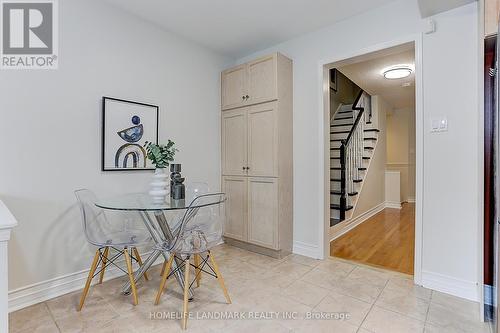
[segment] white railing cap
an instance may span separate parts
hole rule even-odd
[[[5,204],[0,200],[0,230],[6,229],[10,229],[14,227],[19,223],[17,221]]]

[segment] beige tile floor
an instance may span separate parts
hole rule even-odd
[[[225,245],[220,245],[214,251],[233,302],[228,306],[215,279],[207,275],[203,276],[201,287],[195,290],[195,300],[189,304],[192,318],[188,322],[188,332],[250,332],[254,333],[263,332],[347,332],[371,333],[438,332],[489,332],[486,324],[479,322],[479,305],[475,303],[413,285],[411,277],[398,273],[376,269],[337,259],[315,260],[293,254],[280,261]],[[119,291],[125,278],[114,279],[92,288],[82,312],[75,312],[80,292],[69,294],[11,313],[9,319],[11,332],[180,332],[180,319],[171,317],[179,316],[182,306],[181,291],[177,283],[170,280],[166,283],[168,290],[157,307],[152,303],[159,283],[159,265],[150,270],[151,281],[139,281],[139,306],[132,306],[130,296],[121,295]],[[206,318],[210,315],[232,317],[218,320]],[[247,318],[236,320],[237,315]],[[273,316],[263,320],[262,316]],[[294,319],[284,318],[286,314]],[[248,318],[253,313],[253,319]]]

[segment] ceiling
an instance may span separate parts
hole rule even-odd
[[[469,3],[475,2],[477,0],[418,0],[421,16],[425,18],[451,9],[465,5]]]
[[[384,50],[384,52],[374,53],[367,59],[354,63],[338,67],[336,68],[364,90],[373,95],[380,95],[390,104],[396,109],[411,108],[415,108],[415,78],[414,71],[409,77],[402,79],[388,80],[382,75],[383,69],[396,65],[402,64],[415,65],[415,58],[413,44],[406,44],[406,45]],[[404,87],[403,84],[410,84],[410,87]]]
[[[219,53],[235,58],[257,51],[306,33],[314,31],[345,19],[388,3],[394,0],[253,0],[249,1],[235,0],[184,0],[180,1],[162,0],[104,0],[144,19],[160,26],[167,30],[210,48]]]

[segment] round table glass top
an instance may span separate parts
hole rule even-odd
[[[166,198],[165,202],[158,203],[153,201],[153,199],[149,194],[141,193],[131,193],[133,194],[128,194],[105,198],[99,199],[95,203],[96,206],[104,209],[115,210],[138,211],[154,211],[177,210],[186,209],[190,207],[191,200],[189,199],[174,200],[169,197]],[[193,205],[192,203],[191,208],[196,208],[218,204],[222,201],[212,201],[198,200]]]

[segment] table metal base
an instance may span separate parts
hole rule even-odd
[[[146,226],[157,246],[160,247],[164,244],[164,238],[172,241],[173,236],[165,216],[161,210],[154,213],[154,214],[160,228],[159,231],[155,225],[154,222],[146,212],[140,212],[140,214],[143,219]],[[137,282],[153,264],[157,260],[160,255],[163,255],[165,261],[167,261],[171,254],[167,251],[155,249],[143,263],[143,264],[135,273],[134,278]],[[184,289],[183,270],[182,268],[177,268],[183,264],[178,258],[174,258],[172,264],[172,268],[175,277],[182,289]],[[129,294],[131,289],[131,285],[129,281],[122,287],[122,292],[125,294]],[[191,288],[189,288],[189,299],[192,300],[194,295]]]

